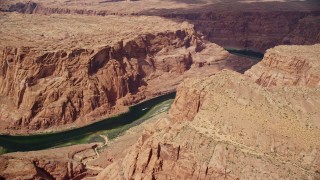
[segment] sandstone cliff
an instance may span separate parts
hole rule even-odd
[[[1,30],[11,32],[11,37],[3,34],[0,49],[0,94],[1,102],[0,115],[2,132],[28,132],[41,129],[53,128],[73,124],[77,126],[87,124],[106,115],[117,113],[124,111],[126,106],[133,104],[150,97],[173,91],[182,79],[189,76],[204,76],[212,74],[224,68],[243,71],[252,66],[254,62],[244,58],[237,58],[230,54],[221,47],[203,40],[195,33],[191,25],[187,23],[181,24],[154,17],[118,17],[114,16],[106,18],[70,16],[63,15],[55,16],[28,15],[22,18],[20,14],[0,14],[4,17],[0,20],[5,26]],[[137,36],[132,29],[125,31],[115,32],[113,27],[120,28],[136,28],[140,30]],[[39,22],[56,22],[43,28]],[[17,30],[16,23],[26,28],[21,30]],[[37,33],[30,33],[28,29],[38,29]],[[68,36],[62,36],[60,32],[66,32]],[[74,22],[74,27],[69,27],[69,23]],[[159,27],[166,24],[170,27]],[[17,41],[22,38],[23,42]],[[132,23],[127,25],[121,23]]]
[[[136,144],[132,146],[126,156],[114,162],[98,175],[98,179],[110,178],[115,179],[252,179],[260,178],[267,179],[316,179],[320,177],[319,171],[320,163],[320,145],[318,139],[320,133],[319,112],[317,108],[320,102],[320,93],[319,88],[309,88],[295,87],[270,90],[253,83],[250,79],[237,73],[229,71],[224,71],[208,78],[192,79],[185,80],[178,88],[176,99],[170,111],[171,118],[163,119],[146,129]]]
[[[195,24],[196,30],[203,33],[207,37],[209,41],[214,42],[225,47],[231,47],[241,49],[250,49],[256,51],[264,52],[268,49],[278,45],[286,44],[291,45],[291,44],[310,45],[320,42],[320,33],[318,30],[320,27],[319,23],[320,15],[319,17],[320,12],[301,12],[297,11],[281,12],[271,12],[237,12],[220,14],[215,12],[197,15],[198,19],[190,21]]]
[[[0,7],[1,11],[17,12],[30,14],[34,13],[41,14],[80,14],[104,16],[117,14],[118,15],[154,15],[168,18],[177,21],[186,20],[195,25],[195,29],[206,37],[210,41],[225,47],[256,50],[262,52],[277,45],[286,44],[314,44],[320,42],[319,22],[320,8],[320,4],[315,1],[291,1],[279,2],[261,1],[257,2],[253,1],[200,1],[196,3],[192,3],[189,1],[173,1],[145,0],[134,2],[118,2],[94,0],[89,3],[85,1],[50,1],[36,0],[33,2],[21,0],[15,0],[13,1],[5,1]]]
[[[257,83],[263,86],[269,87],[276,86],[308,86],[313,87],[320,86],[320,44],[309,46],[277,46],[274,48],[267,50],[263,60],[254,66],[249,70],[244,73],[251,78]]]
[[[25,153],[11,153],[0,157],[4,163],[0,168],[0,177],[43,178],[53,177],[58,179],[91,177],[101,171],[94,179],[253,179],[259,178],[268,179],[318,179],[320,163],[319,154],[320,145],[318,140],[320,129],[318,106],[320,102],[320,88],[292,87],[268,89],[255,84],[248,78],[240,74],[229,71],[223,71],[207,78],[191,78],[186,80],[178,87],[177,96],[170,112],[170,117],[165,117],[145,125],[145,129],[136,143],[132,145],[136,135],[130,132],[122,138],[116,140],[103,150],[106,154],[99,152],[101,156],[96,156],[95,152],[89,147],[73,147]],[[86,159],[98,157],[98,166],[85,163]],[[191,112],[180,107],[197,107]],[[17,171],[16,167],[20,165],[26,168]],[[140,134],[142,126],[136,130]],[[68,165],[72,164],[73,171]],[[106,167],[103,171],[100,167]]]
[[[86,159],[95,158],[96,156],[94,149],[96,145],[78,145],[71,148],[62,148],[50,150],[41,151],[33,152],[27,152],[8,154],[0,156],[1,163],[0,166],[0,178],[11,179],[60,179],[58,180],[67,179],[81,179],[86,176],[96,174],[93,170],[86,169],[84,163]]]

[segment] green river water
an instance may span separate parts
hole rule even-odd
[[[60,147],[78,144],[82,144],[96,142],[104,142],[104,139],[100,135],[108,136],[108,139],[113,139],[132,127],[140,124],[146,120],[162,112],[168,111],[175,97],[175,93],[171,93],[138,104],[130,107],[128,112],[121,114],[117,116],[105,119],[83,127],[60,132],[43,134],[36,135],[20,136],[0,135],[0,154],[21,151],[30,151],[39,150],[57,147]],[[259,61],[263,58],[263,54],[252,51],[231,49],[226,49],[231,53],[240,56],[248,57]]]
[[[121,114],[117,116],[105,119],[86,126],[74,129],[64,131],[60,132],[43,134],[36,135],[20,136],[0,135],[0,154],[11,152],[24,151],[31,151],[72,145],[89,143],[96,142],[104,142],[104,139],[100,135],[106,136],[110,139],[113,139],[130,128],[140,124],[146,120],[162,112],[168,111],[175,97],[175,93],[164,95],[138,104],[130,107],[128,112]]]

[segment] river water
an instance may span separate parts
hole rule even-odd
[[[132,127],[140,124],[146,120],[162,112],[168,111],[175,97],[175,93],[171,93],[141,103],[130,107],[128,112],[121,114],[117,116],[105,119],[83,127],[78,128],[55,133],[51,133],[38,135],[20,136],[0,135],[0,154],[11,152],[24,151],[31,151],[72,145],[96,142],[104,142],[104,139],[100,135],[108,136],[108,139],[113,139]],[[240,56],[244,56],[259,61],[263,58],[263,54],[251,51],[244,50],[226,49],[231,53]]]
[[[128,129],[132,127],[140,124],[146,120],[162,112],[168,111],[175,97],[175,93],[172,93],[155,98],[149,100],[130,107],[128,112],[121,114],[117,116],[105,119],[83,127],[78,128],[55,133],[42,134],[38,135],[18,136],[0,135],[0,153],[4,153],[22,151],[31,151],[72,145],[76,144],[80,144],[96,142],[104,142],[104,139],[100,135],[106,136],[110,139],[112,139],[124,132]]]

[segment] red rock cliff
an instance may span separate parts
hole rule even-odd
[[[263,86],[271,87],[274,86],[286,86],[290,85],[299,86],[308,86],[313,87],[320,86],[320,57],[319,53],[320,49],[320,44],[309,46],[278,46],[267,51],[262,61],[257,64],[244,73],[251,78],[257,83]]]
[[[319,88],[308,88],[296,87],[271,90],[259,86],[246,77],[231,71],[223,71],[211,77],[187,79],[179,86],[175,101],[170,110],[170,119],[162,119],[146,128],[138,142],[130,148],[126,156],[115,161],[98,175],[98,179],[110,178],[115,179],[215,179],[236,179],[265,178],[277,179],[288,178],[319,178],[320,158],[319,160],[320,145],[316,138],[320,135],[319,113],[318,109],[320,93]]]
[[[116,103],[117,100],[129,94],[137,94],[139,87],[145,85],[143,78],[147,76],[156,69],[164,70],[162,66],[152,62],[152,60],[146,61],[147,56],[152,56],[165,47],[171,45],[177,48],[189,46],[192,36],[185,31],[161,33],[155,35],[148,35],[138,37],[125,43],[121,42],[113,46],[107,46],[97,50],[89,49],[76,49],[69,51],[60,51],[46,52],[38,51],[33,48],[19,48],[7,47],[2,49],[0,65],[1,67],[0,85],[1,83],[0,93],[11,108],[15,109],[19,111],[19,115],[11,116],[3,115],[2,118],[12,118],[13,127],[17,128],[26,127],[33,129],[45,128],[73,122],[80,117],[83,119],[93,119],[88,114],[93,111],[97,115],[107,114]],[[177,64],[172,64],[167,70],[175,69],[179,72],[183,72],[189,68],[191,63],[183,60]],[[143,94],[139,96],[138,100],[144,98]]]
[[[164,31],[155,30],[155,25],[147,25],[142,28],[138,25],[132,24],[134,28],[146,29],[146,33],[135,35],[130,34],[133,30],[118,32],[119,36],[112,37],[113,29],[108,26],[100,26],[89,35],[85,34],[92,26],[85,28],[81,34],[81,29],[72,29],[78,34],[61,37],[55,37],[61,34],[59,28],[53,27],[49,33],[42,28],[36,33],[31,34],[27,31],[14,31],[15,25],[11,28],[12,32],[21,32],[7,40],[4,34],[0,56],[0,95],[1,101],[0,110],[1,130],[12,132],[27,132],[41,129],[54,128],[64,126],[69,127],[87,124],[104,116],[124,111],[126,106],[136,103],[142,100],[173,91],[182,79],[188,76],[204,76],[212,74],[224,68],[242,71],[252,66],[254,62],[244,58],[236,58],[220,47],[201,39],[189,24],[185,23],[180,27],[175,28],[169,27]],[[33,22],[35,17],[43,20],[57,22],[55,18],[61,18],[60,27],[70,28],[68,24],[73,20],[80,22],[79,26],[90,25],[92,20],[99,21],[106,23],[117,18],[112,17],[108,19],[101,17],[85,17],[61,15],[49,17],[42,15],[28,15],[23,19],[28,19]],[[20,14],[5,14],[2,22],[11,27],[12,19],[22,19]],[[142,19],[146,21],[153,17],[127,18],[118,18],[118,24],[131,22]],[[24,41],[22,46],[16,43],[15,38],[21,38],[21,33],[28,37]],[[25,24],[24,20],[20,23],[31,28],[39,28],[38,22]],[[86,48],[73,48],[80,43]],[[160,17],[153,20],[168,22]],[[106,29],[106,33],[101,33],[101,27]],[[170,22],[170,25],[175,27],[176,23]],[[119,38],[113,41],[108,41],[113,38]],[[50,33],[57,30],[56,34]],[[84,24],[80,21],[89,22]],[[123,36],[123,40],[118,39]],[[117,25],[116,21],[113,25]]]

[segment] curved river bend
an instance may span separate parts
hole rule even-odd
[[[80,144],[96,142],[104,142],[104,139],[100,135],[107,136],[110,140],[132,127],[140,124],[146,120],[161,112],[168,111],[175,97],[175,93],[171,93],[141,103],[130,107],[128,112],[121,114],[117,116],[105,119],[86,126],[70,130],[55,133],[24,136],[20,136],[0,135],[0,154],[11,152],[40,150],[49,148],[67,146],[76,144]],[[248,50],[239,50],[228,48],[225,49],[230,53],[239,56],[244,56],[259,61],[263,58],[263,54]]]
[[[24,136],[20,136],[0,135],[0,154],[11,152],[24,151],[29,151],[40,150],[49,148],[67,146],[76,144],[80,144],[96,142],[104,142],[104,139],[100,135],[107,136],[110,140],[116,137],[123,132],[132,127],[140,124],[146,120],[162,112],[167,111],[170,107],[175,97],[175,93],[170,93],[138,104],[130,107],[128,112],[121,114],[117,116],[105,119],[83,127],[78,128],[55,133],[44,134]]]

